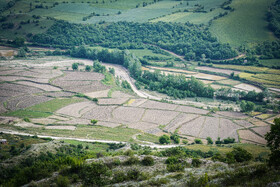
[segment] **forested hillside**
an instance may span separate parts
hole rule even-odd
[[[174,52],[180,55],[186,56],[187,59],[200,59],[204,54],[206,58],[215,59],[225,59],[235,57],[237,54],[228,44],[221,44],[203,27],[191,24],[167,23],[162,22],[154,23],[144,23],[142,24],[138,23],[122,22],[106,24],[87,25],[77,24],[72,24],[62,21],[57,21],[46,33],[35,35],[32,40],[34,43],[65,47],[75,46],[83,44],[91,45],[92,44],[98,44],[105,47],[124,49],[139,49],[143,48],[144,44],[150,44],[157,45],[163,48]]]

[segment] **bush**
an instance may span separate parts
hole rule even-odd
[[[145,166],[150,166],[154,165],[154,161],[153,157],[149,156],[145,156],[143,160],[142,159],[142,164]]]
[[[188,140],[183,140],[183,142],[182,140],[183,144],[188,144]]]
[[[202,139],[196,139],[194,140],[196,144],[203,144],[201,140]]]
[[[70,182],[67,176],[64,177],[64,176],[59,175],[56,180],[56,183],[58,187],[68,187],[70,183]]]
[[[202,163],[199,159],[195,158],[192,160],[192,166],[195,167],[199,167]]]
[[[213,144],[213,140],[209,137],[205,138],[207,139],[207,143],[208,145],[212,145]]]
[[[120,183],[125,181],[126,179],[127,181],[127,177],[126,174],[122,171],[118,171],[114,173],[113,182],[116,183]]]
[[[78,63],[74,63],[73,62],[72,67],[73,70],[77,70],[78,68]]]
[[[91,70],[91,66],[87,65],[86,66],[85,71],[90,72]]]
[[[238,162],[242,162],[251,160],[253,158],[252,154],[247,151],[246,150],[239,147],[235,147],[232,149],[234,149],[231,153],[233,154],[236,161]]]
[[[140,162],[138,158],[133,156],[131,156],[131,157],[127,159],[124,163],[124,165],[131,165],[138,164]]]
[[[170,139],[174,141],[174,143],[179,144],[180,143],[180,139],[178,135],[179,134],[172,134],[170,137]]]
[[[98,121],[99,120],[92,119],[91,122],[94,126]]]
[[[184,165],[181,163],[177,163],[175,164],[169,164],[167,165],[167,169],[169,172],[173,172],[184,171]]]
[[[178,158],[174,157],[170,157],[166,159],[165,163],[168,164],[175,164],[179,162]]]
[[[170,142],[170,137],[166,135],[163,135],[159,137],[159,140],[160,144],[169,144]]]
[[[26,122],[30,122],[30,119],[27,117],[26,116],[23,120]]]
[[[140,172],[137,168],[132,168],[134,169],[130,169],[127,173],[127,175],[128,179],[133,180],[137,180],[140,176],[141,173]]]

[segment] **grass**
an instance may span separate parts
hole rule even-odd
[[[279,68],[280,64],[280,59],[269,59],[265,60],[260,60],[261,64],[263,64],[265,66],[269,67],[278,66]]]
[[[145,133],[143,134],[141,134],[137,136],[137,140],[144,141],[152,142],[155,143],[159,143],[159,137],[151,134]]]
[[[210,12],[204,13],[185,12],[179,12],[155,19],[150,22],[157,22],[161,21],[166,22],[176,22],[183,23],[190,22],[196,24],[208,24],[210,20],[222,13],[226,12],[225,10],[218,8],[220,9],[216,9]]]
[[[47,117],[51,115],[52,115],[52,113],[61,108],[70,104],[83,101],[83,99],[78,98],[74,98],[68,99],[70,98],[65,99],[61,99],[58,98],[42,103],[26,108],[22,110],[13,111],[6,114],[4,115],[11,116],[15,116],[23,118],[25,117],[34,118]]]
[[[139,58],[143,58],[145,56],[157,57],[162,58],[172,58],[172,57],[161,54],[155,53],[151,50],[147,49],[135,49],[133,50],[128,50],[132,53],[137,57]]]
[[[38,129],[30,128],[25,128],[25,132],[42,134],[45,135],[61,137],[83,138],[102,140],[124,141],[128,142],[131,141],[133,135],[142,132],[140,131],[135,129],[118,127],[114,128],[99,126],[78,125],[77,125],[77,129],[73,131],[69,130],[61,130],[47,129],[41,128],[43,129],[36,128]]]
[[[233,147],[240,147],[246,150],[251,153],[254,157],[257,157],[260,153],[265,152],[269,152],[269,149],[266,147],[258,145],[252,144],[243,144],[237,143],[239,144],[233,144],[221,146],[205,145],[197,144],[189,145],[185,146],[186,148],[196,150],[200,150],[204,152],[207,152],[211,150],[211,149],[214,150],[218,151],[223,154],[225,154],[233,150],[232,146]]]
[[[268,23],[265,20],[265,15],[268,8],[275,0],[245,0],[247,1],[241,0],[234,0],[230,6],[236,10],[230,13],[226,16],[214,21],[210,28],[210,32],[217,37],[220,42],[224,43],[228,43],[235,47],[239,46],[246,43],[252,43],[265,41],[269,40],[270,41],[275,40],[275,37],[271,34],[267,28]]]
[[[93,153],[102,152],[106,152],[106,151],[109,147],[109,145],[108,144],[100,143],[92,143],[84,142],[73,140],[64,140],[65,143],[70,143],[68,144],[76,145],[76,146],[80,144],[85,148],[88,146],[88,149],[85,149],[89,152]]]
[[[215,83],[225,85],[234,86],[242,83],[239,81],[234,80],[230,79],[226,79],[226,80],[215,81]]]
[[[269,118],[275,115],[271,114],[261,114],[255,117],[262,119],[263,120],[264,120]]]
[[[228,69],[243,71],[253,73],[265,73],[276,74],[280,74],[280,70],[268,68],[266,67],[247,66],[237,65],[220,65],[216,64],[212,66],[219,68]]]
[[[248,73],[240,73],[239,76],[241,78],[251,81],[255,82],[260,83],[268,87],[271,87],[280,88],[280,82],[278,81],[274,81],[262,79],[256,78],[252,76],[256,76],[254,74]],[[267,76],[273,76],[275,75],[269,74]]]

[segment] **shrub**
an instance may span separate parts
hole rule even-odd
[[[205,138],[207,139],[207,143],[208,145],[212,145],[213,144],[213,140],[209,137]]]
[[[180,139],[178,135],[179,134],[172,134],[170,137],[170,139],[174,141],[174,143],[179,144],[180,143]]]
[[[127,181],[127,177],[126,174],[122,171],[118,171],[114,173],[113,182],[116,183],[120,183],[125,181],[126,179]]]
[[[30,122],[30,119],[27,117],[26,116],[23,120],[26,122]]]
[[[140,171],[136,168],[132,168],[134,169],[130,169],[127,173],[127,175],[128,179],[133,180],[137,180],[140,176]]]
[[[178,163],[179,159],[178,161],[178,158],[174,157],[170,157],[166,159],[165,163],[168,164],[173,164]]]
[[[56,180],[56,183],[58,187],[68,187],[70,183],[70,182],[67,176],[64,177],[64,176],[59,175]]]
[[[77,70],[78,68],[78,63],[74,63],[73,62],[72,67],[73,70]]]
[[[138,164],[139,163],[139,159],[137,157],[131,156],[131,157],[127,159],[124,163],[126,165],[131,165]]]
[[[194,140],[196,144],[203,144],[201,140],[202,139],[196,139]]]
[[[160,144],[169,144],[170,142],[170,137],[166,135],[163,135],[159,137],[159,140]]]
[[[85,71],[90,72],[91,70],[91,66],[87,65],[86,66]]]
[[[199,159],[195,158],[192,160],[192,166],[195,167],[199,167],[202,163]]]
[[[131,145],[131,149],[134,150],[138,150],[142,147],[138,144],[136,143],[132,144]]]
[[[98,121],[99,120],[92,119],[91,122],[94,126]]]
[[[142,159],[142,164],[145,166],[150,166],[154,165],[154,161],[153,157],[149,156],[145,156],[143,160]]]
[[[131,150],[129,149],[123,153],[125,154],[123,155],[129,156],[133,156],[134,154],[135,153]]]
[[[183,140],[183,142],[182,140],[183,144],[188,144],[188,140]]]
[[[242,162],[251,160],[253,158],[252,154],[247,151],[246,150],[239,147],[235,147],[232,149],[234,149],[231,153],[233,154],[236,161],[238,162]]]
[[[169,172],[173,172],[184,171],[184,165],[181,163],[177,163],[175,164],[169,164],[167,165],[167,169]]]
[[[103,186],[109,183],[109,178],[111,175],[111,173],[108,167],[102,163],[98,163],[94,162],[89,165],[85,165],[83,168],[82,172],[80,174],[83,180],[85,186]]]

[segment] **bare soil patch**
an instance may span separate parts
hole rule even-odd
[[[39,89],[41,89],[45,91],[60,91],[62,90],[58,88],[50,85],[48,84],[43,84],[27,81],[18,81],[15,83],[24,85],[28,86],[35,87]]]
[[[187,121],[193,120],[193,119],[198,117],[198,115],[192,114],[188,114],[182,113],[180,114],[165,127],[164,129],[170,132],[173,132],[179,127],[183,124],[189,122]]]
[[[19,123],[14,124],[14,126],[23,127],[21,128],[32,127],[37,128],[41,128],[44,126],[38,125],[36,125],[32,123],[23,122],[19,122]]]
[[[55,123],[57,120],[46,118],[32,118],[31,121],[33,123],[37,123],[46,125]]]
[[[140,121],[144,113],[145,109],[140,108],[128,107],[118,107],[112,113],[114,118],[119,120],[124,121],[131,123],[134,123]]]
[[[52,129],[63,130],[72,130],[72,131],[76,129],[76,127],[74,126],[47,126],[44,128],[48,129]]]
[[[152,109],[170,110],[174,110],[176,109],[178,105],[170,104],[169,103],[165,103],[154,101],[148,100],[148,101],[144,103],[141,105],[140,106],[140,107]]]
[[[128,127],[131,128],[137,129],[147,132],[147,130],[153,129],[158,127],[158,124],[145,122],[137,122],[135,123],[129,124]]]
[[[76,117],[80,117],[84,114],[89,111],[93,108],[97,106],[94,102],[86,101],[84,102],[82,102],[71,104],[62,108],[57,111],[56,112],[56,113],[65,115],[70,116]]]
[[[247,84],[244,83],[240,84],[239,84],[233,87],[244,91],[256,91],[258,93],[262,91],[261,89],[252,85]]]
[[[108,119],[112,118],[112,114],[113,110],[117,107],[115,106],[97,106],[95,107],[89,111],[85,113],[82,117],[83,118],[91,120],[91,119],[95,119],[104,121],[108,121]]]
[[[74,119],[63,121],[59,121],[55,123],[58,124],[64,124],[75,125],[79,125],[77,124],[82,125],[86,125],[91,124],[90,120],[86,119],[74,118]]]
[[[217,113],[217,114],[228,117],[233,118],[243,119],[248,118],[248,116],[242,113],[238,112],[224,111],[219,111],[215,113]]]
[[[64,71],[65,75],[64,76],[59,78],[61,80],[68,80],[66,81],[77,80],[75,81],[80,80],[96,81],[100,81],[105,78],[103,74],[94,72],[86,72],[70,71]]]
[[[188,106],[184,106],[180,105],[176,110],[177,111],[188,113],[202,114],[206,114],[210,112],[209,111],[193,107]]]
[[[253,128],[251,129],[260,135],[264,137],[265,137],[265,133],[266,135],[270,130],[271,129],[270,125],[266,126]]]
[[[233,71],[236,76],[238,74],[242,72],[238,71],[237,71],[225,69],[213,68],[213,67],[199,66],[201,67],[196,67],[195,69],[208,71],[213,72],[217,73],[216,72],[225,74],[230,75]]]
[[[102,98],[104,99],[99,99],[98,102],[99,105],[121,105],[128,101],[130,99],[128,98]]]
[[[243,127],[240,127],[235,124],[230,120],[222,118],[220,118],[220,124],[219,137],[222,139],[229,138],[227,137],[235,138],[236,141],[238,141],[238,136],[236,130],[240,129],[241,128]]]
[[[111,97],[114,98],[132,98],[133,96],[129,94],[121,92],[122,91],[115,91],[113,92]]]
[[[197,137],[198,136],[201,129],[202,128],[205,121],[205,117],[203,116],[200,117],[195,119],[187,123],[184,123],[179,130],[179,133],[186,135],[189,135]]]
[[[249,122],[250,122],[256,126],[267,126],[268,124],[258,119],[254,118],[249,118]]]
[[[198,136],[202,138],[205,138],[210,137],[214,140],[218,139],[219,135],[219,124],[220,120],[219,118],[211,117],[206,117],[203,127],[203,128]]]
[[[241,126],[246,127],[247,128],[255,126],[250,123],[250,122],[243,120],[235,120],[234,122]]]
[[[254,142],[252,143],[266,144],[266,140],[263,138],[257,135],[251,131],[249,130],[239,130],[238,132],[241,139],[241,143],[249,143],[247,142],[251,143]]]
[[[130,100],[127,105],[129,106],[136,107],[140,106],[141,105],[147,101],[149,100],[146,99],[132,99],[134,100]]]
[[[188,75],[185,77],[190,77],[192,76],[199,79],[214,80],[214,81],[218,80],[222,80],[227,78],[221,76],[213,75],[202,73],[197,73],[199,74],[192,75]]]
[[[110,122],[101,121],[97,121],[99,122],[95,125],[98,125],[108,127],[114,128],[119,126],[122,124]]]
[[[65,92],[61,91],[63,92],[53,92],[43,93],[42,95],[50,97],[71,97],[75,95],[74,93],[69,92]]]
[[[161,125],[166,125],[180,113],[172,111],[154,110],[146,110],[144,115],[142,119],[142,121],[154,123]]]
[[[93,92],[85,93],[86,96],[93,98],[101,98],[108,97],[108,92],[111,90],[109,89],[105,90],[104,90]]]

